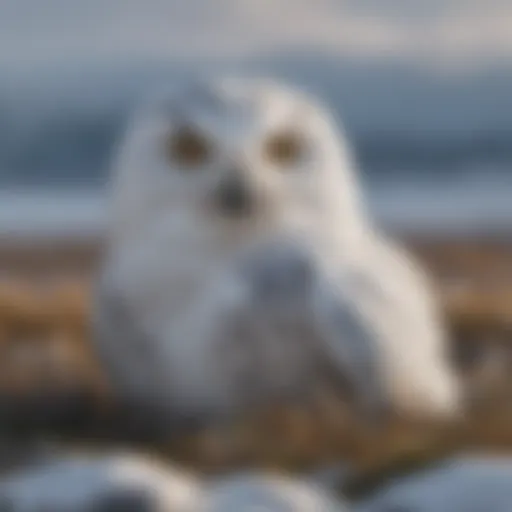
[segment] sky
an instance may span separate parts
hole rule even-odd
[[[76,183],[100,181],[110,146],[125,108],[144,86],[162,77],[173,78],[191,67],[208,68],[205,64],[236,65],[258,63],[315,87],[339,110],[368,167],[390,159],[389,167],[411,170],[413,190],[424,192],[414,179],[422,175],[442,186],[421,196],[402,193],[400,197],[412,197],[417,210],[451,218],[490,219],[510,219],[510,183],[494,185],[486,178],[469,191],[466,202],[452,206],[452,198],[466,190],[455,181],[462,164],[471,175],[484,176],[480,159],[493,158],[506,161],[506,170],[510,171],[512,122],[512,0],[0,0],[0,181],[22,183]],[[42,212],[28,209],[25,203],[15,210],[11,203],[3,213],[11,227],[29,210],[28,224],[36,226]],[[403,206],[394,191],[383,208],[399,208],[392,214],[399,218],[411,218],[412,202]],[[446,209],[439,203],[429,207],[431,199],[444,192]],[[418,161],[426,165],[426,173],[412,173]],[[480,197],[483,210],[476,211],[474,197]],[[56,225],[50,203],[49,225]],[[449,189],[444,176],[455,176]],[[88,212],[96,212],[96,205],[90,205]],[[438,169],[435,182],[431,170]]]
[[[300,48],[316,48],[343,57],[359,59],[394,59],[439,69],[461,70],[476,69],[491,62],[498,66],[512,59],[512,0],[0,0],[0,65],[9,70],[23,69],[31,66],[95,60],[102,61],[129,59],[179,59],[183,60],[243,58],[258,54]]]

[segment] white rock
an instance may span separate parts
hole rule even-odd
[[[200,498],[200,487],[193,477],[173,468],[163,467],[147,459],[119,454],[110,456],[74,457],[59,459],[9,475],[0,481],[0,508],[5,505],[6,509],[15,512],[37,512],[41,511],[62,512],[78,511],[83,512],[190,512],[198,510]]]
[[[339,500],[320,487],[306,482],[281,476],[260,474],[247,474],[235,475],[235,476],[213,483],[207,492],[207,503],[206,512],[336,512],[344,512],[348,510],[343,502]]]
[[[359,512],[512,512],[512,458],[498,457],[461,457],[449,461],[433,469],[401,479],[381,490],[355,509]]]

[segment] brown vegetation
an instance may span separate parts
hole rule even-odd
[[[455,359],[465,380],[474,408],[470,421],[464,421],[448,434],[445,429],[442,436],[430,425],[413,425],[399,418],[384,431],[366,432],[350,418],[343,405],[328,400],[313,411],[290,409],[261,413],[228,431],[210,432],[166,447],[172,454],[205,467],[216,467],[230,462],[230,455],[237,454],[237,461],[258,459],[261,464],[297,466],[341,452],[357,461],[363,470],[376,469],[398,459],[431,457],[462,446],[508,449],[512,447],[512,385],[512,243],[410,243],[418,255],[431,269],[438,282],[448,321],[453,333]],[[77,393],[88,396],[98,407],[107,396],[105,380],[91,350],[87,323],[91,277],[99,247],[91,245],[4,246],[0,250],[0,403],[30,403],[43,396],[52,397],[53,403],[59,403],[57,397]],[[40,408],[34,407],[31,412],[39,414]]]

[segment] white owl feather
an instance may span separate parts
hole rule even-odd
[[[409,258],[375,229],[362,205],[349,147],[325,108],[310,96],[269,80],[230,78],[200,82],[182,90],[161,94],[140,109],[129,126],[114,164],[111,187],[111,214],[105,258],[97,289],[94,325],[98,351],[117,391],[128,400],[155,403],[172,416],[207,417],[251,404],[300,394],[315,387],[327,365],[333,386],[348,381],[357,402],[374,411],[391,406],[402,413],[440,417],[450,416],[458,407],[458,387],[445,355],[445,334],[425,277]]]

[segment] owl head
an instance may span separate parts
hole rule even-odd
[[[252,233],[252,229],[294,223],[316,227],[321,223],[335,225],[337,233],[350,235],[362,226],[362,217],[349,149],[341,132],[325,108],[315,99],[305,93],[268,79],[223,77],[218,79],[202,80],[154,95],[136,112],[121,143],[115,162],[112,179],[113,199],[113,228],[118,237],[143,232],[155,222],[200,224],[212,232],[242,228],[243,232]]]

